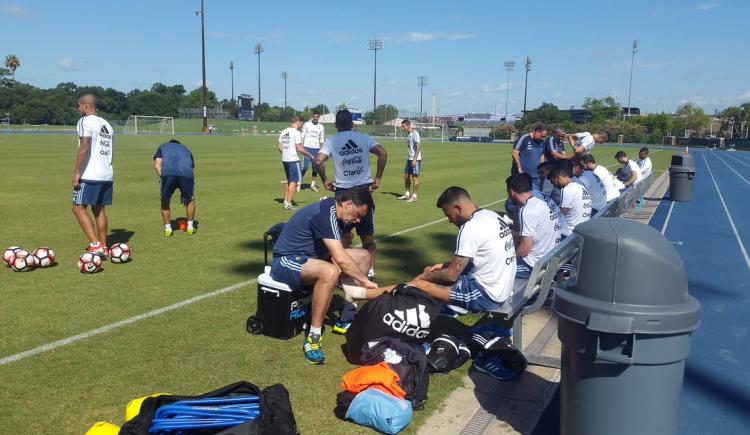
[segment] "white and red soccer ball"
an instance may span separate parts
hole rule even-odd
[[[112,263],[124,263],[129,261],[131,253],[130,249],[128,245],[124,243],[115,243],[110,247],[109,252],[109,258]]]
[[[15,253],[15,257],[10,265],[14,271],[21,272],[27,272],[33,270],[37,265],[36,260],[33,255],[24,250],[20,249]]]
[[[55,254],[53,250],[47,247],[40,247],[33,251],[32,255],[35,259],[38,266],[43,268],[48,267],[54,264],[55,260]]]
[[[78,266],[79,270],[83,273],[94,273],[100,270],[101,266],[101,260],[99,256],[95,254],[90,252],[86,252],[81,255],[78,260]]]
[[[19,251],[22,251],[22,248],[15,246],[11,246],[6,249],[3,254],[3,262],[10,268],[12,264],[16,257],[16,253]]]

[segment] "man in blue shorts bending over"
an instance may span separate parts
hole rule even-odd
[[[194,187],[194,159],[190,150],[176,139],[172,139],[158,148],[154,156],[154,165],[156,173],[161,179],[161,212],[163,220],[165,237],[171,237],[173,233],[171,222],[170,200],[175,191],[179,187],[181,203],[186,206],[187,224],[187,234],[192,236],[195,232],[194,218],[195,212]]]
[[[294,290],[301,290],[312,285],[312,310],[309,334],[305,337],[303,348],[305,356],[311,364],[323,364],[324,358],[321,347],[321,338],[323,322],[339,279],[345,277],[351,278],[355,285],[365,289],[366,294],[358,297],[372,298],[381,293],[366,276],[371,260],[370,254],[366,249],[358,248],[345,249],[342,240],[344,226],[358,224],[367,214],[373,199],[368,189],[364,187],[351,189],[307,206],[296,212],[285,225],[273,249],[273,258],[270,275],[274,280],[286,284]]]

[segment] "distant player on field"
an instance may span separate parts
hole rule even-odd
[[[304,123],[301,134],[304,148],[311,156],[305,156],[304,161],[304,165],[302,169],[302,179],[310,166],[312,169],[312,175],[310,189],[314,192],[319,191],[316,185],[317,169],[315,163],[315,159],[322,144],[325,140],[325,130],[323,124],[319,124],[320,113],[317,111],[313,111],[311,119]],[[300,191],[301,182],[297,186],[297,191]]]
[[[421,141],[419,133],[413,127],[408,119],[402,121],[401,126],[402,130],[407,134],[406,140],[407,148],[407,157],[404,171],[405,193],[397,199],[409,202],[416,202],[419,185],[419,178],[421,167]],[[410,185],[412,185],[413,189],[410,196]]]
[[[73,191],[72,204],[72,211],[89,242],[88,251],[103,257],[108,256],[107,241],[107,227],[108,223],[105,211],[105,207],[112,204],[113,182],[113,170],[112,163],[114,140],[114,132],[110,124],[96,114],[96,97],[91,94],[86,94],[77,99],[77,109],[82,116],[77,123],[78,147],[76,162],[72,182]],[[87,211],[90,204],[96,223],[96,230],[92,220]]]
[[[170,202],[175,190],[179,188],[181,203],[186,206],[187,224],[187,234],[192,236],[195,232],[194,219],[195,211],[194,188],[194,159],[190,150],[175,139],[160,145],[154,156],[154,167],[157,174],[160,178],[161,190],[161,212],[163,220],[165,237],[171,237],[173,233],[171,222]]]
[[[593,134],[586,132],[571,134],[567,134],[567,139],[576,154],[583,155],[590,154],[596,144],[601,144],[607,142],[609,138],[608,132],[601,131],[600,132]]]
[[[296,208],[293,204],[293,199],[297,186],[301,181],[302,175],[299,160],[298,152],[312,159],[312,155],[302,147],[302,141],[299,129],[302,126],[303,120],[300,116],[294,115],[291,126],[285,129],[280,133],[278,141],[278,149],[281,154],[282,163],[286,177],[285,192],[283,208],[287,210],[295,210]]]

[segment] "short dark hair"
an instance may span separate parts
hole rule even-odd
[[[642,147],[641,149],[640,147],[639,153],[645,152],[647,155],[649,152],[649,148],[647,147]]]
[[[573,165],[572,159],[567,159],[569,160],[559,160],[555,162],[553,166],[553,171],[556,167],[557,168],[561,169],[568,177],[572,177],[573,175]],[[551,172],[549,176],[550,178],[551,176]]]
[[[315,115],[320,115],[320,112],[316,110],[315,110],[313,111],[312,112],[313,117]]]
[[[550,168],[552,167],[552,163],[548,162],[550,161],[545,161],[543,162],[542,162],[537,165],[537,169]]]
[[[581,159],[585,163],[589,163],[596,164],[596,160],[594,156],[591,154],[584,154]]]
[[[627,154],[623,151],[621,150],[617,152],[614,157],[616,159],[618,159],[622,157],[626,157],[627,159]]]
[[[172,139],[168,142],[171,143],[181,144],[181,142],[176,139]]]
[[[298,115],[294,115],[292,119],[292,123],[297,122],[304,122],[303,118],[302,117]]]
[[[519,174],[514,174],[510,176],[506,179],[506,184],[507,188],[512,190],[518,193],[523,193],[532,191],[532,179],[530,175],[526,173],[521,173]]]
[[[440,196],[437,201],[436,208],[441,208],[445,205],[450,204],[456,202],[461,199],[471,200],[469,193],[464,188],[457,186],[451,186],[444,191]]]
[[[351,112],[346,109],[342,109],[336,113],[335,121],[335,125],[337,130],[342,131],[351,130],[353,125],[353,117]]]
[[[543,131],[548,130],[546,126],[542,123],[541,122],[537,122],[531,125],[531,130],[529,131]]]
[[[411,124],[410,120],[406,119],[402,120],[401,124],[403,125],[410,126]]]
[[[372,196],[368,187],[362,186],[358,186],[346,190],[342,192],[336,194],[336,203],[342,203],[351,200],[355,206],[359,206],[366,205],[371,208],[373,203]]]
[[[608,142],[609,138],[609,133],[606,131],[602,130],[598,133],[600,137],[603,137],[605,142]]]
[[[553,179],[558,177],[563,176],[570,178],[572,175],[572,173],[568,171],[565,167],[559,166],[555,166],[550,172],[548,176],[549,179]]]

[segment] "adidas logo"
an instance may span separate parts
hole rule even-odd
[[[363,151],[355,142],[350,139],[345,143],[345,144],[343,148],[339,153],[340,156],[344,156],[354,154],[359,154],[363,152]]]
[[[396,310],[392,313],[386,313],[383,318],[383,322],[391,327],[396,331],[405,335],[419,339],[425,338],[429,335],[430,317],[426,312],[424,305],[419,304],[417,308],[412,308],[405,310]]]
[[[111,134],[105,125],[102,125],[100,129],[99,135],[105,138],[110,139],[112,138]]]

